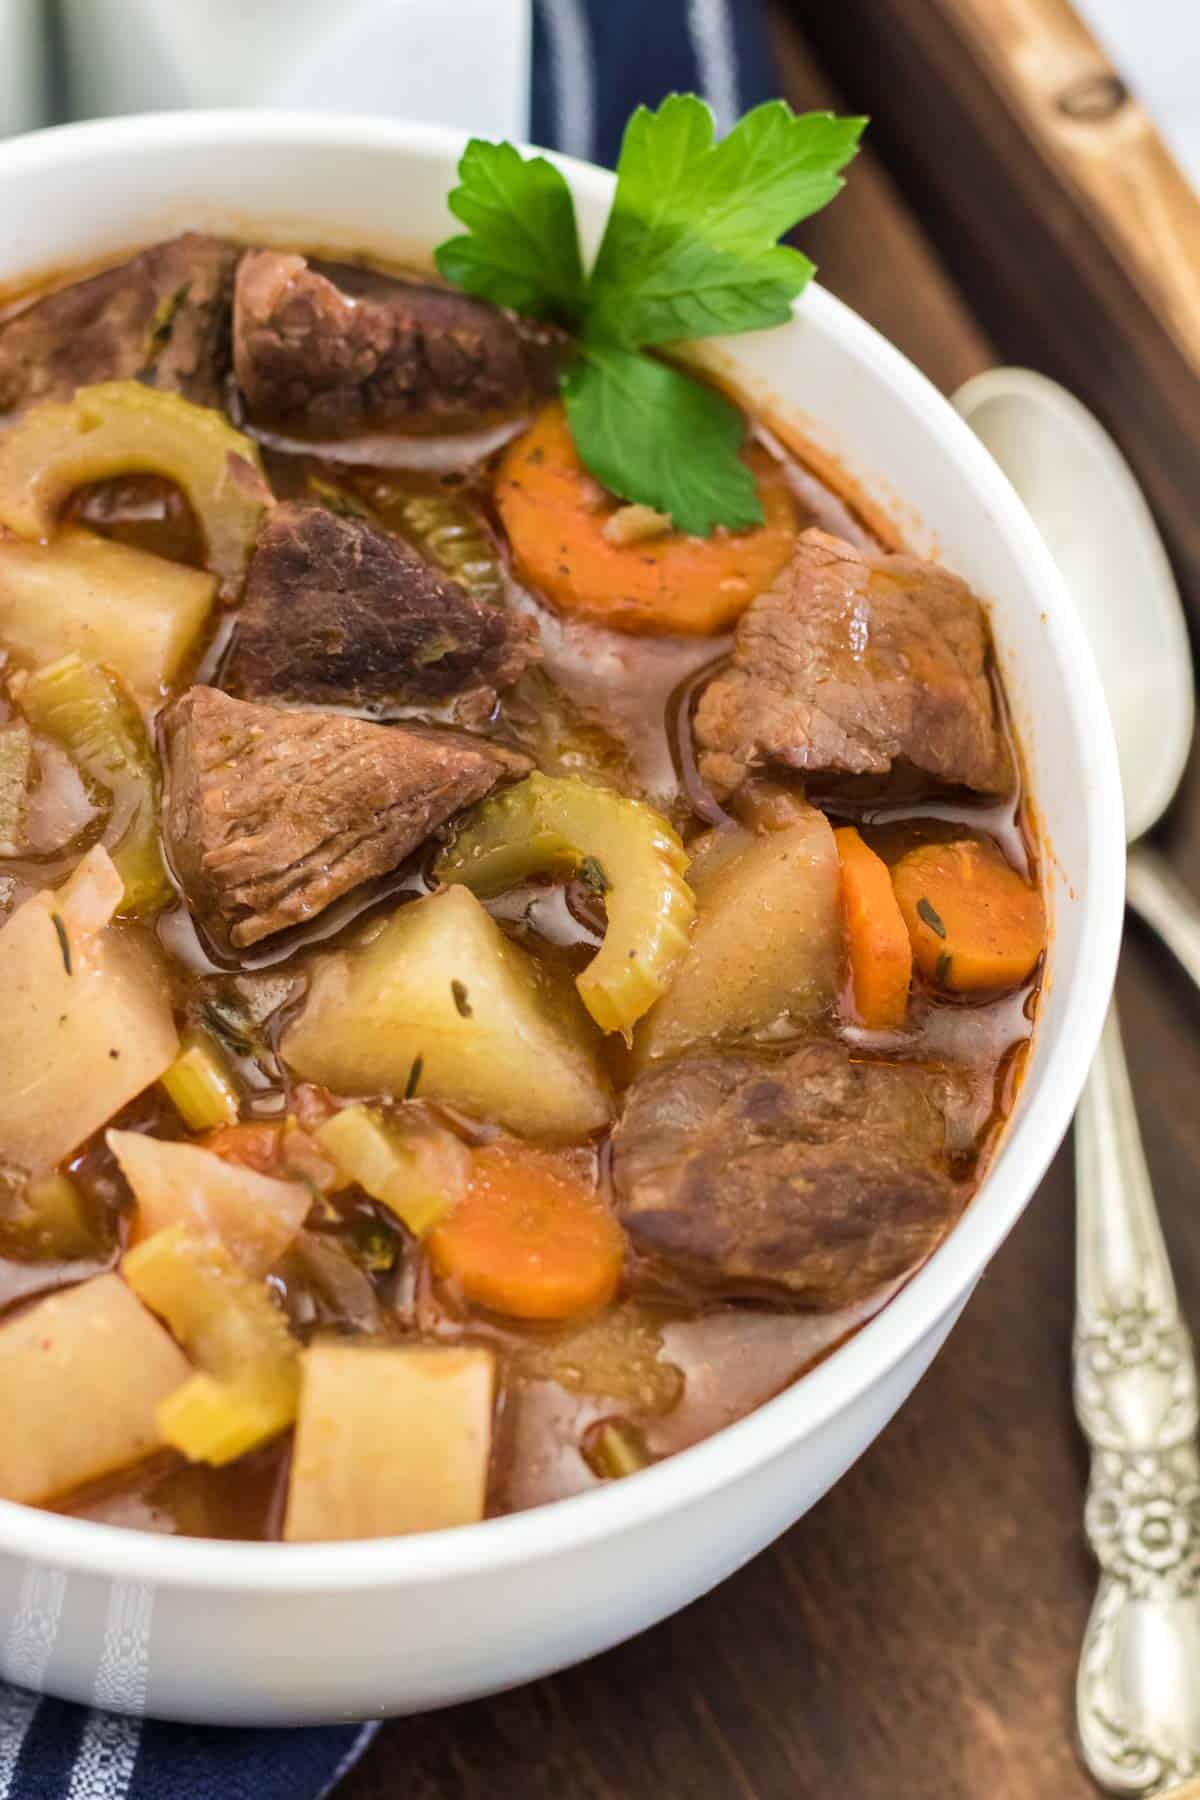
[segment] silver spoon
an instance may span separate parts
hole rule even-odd
[[[1074,1376],[1076,1410],[1093,1453],[1084,1525],[1102,1574],[1085,1635],[1077,1681],[1077,1719],[1083,1758],[1098,1783],[1120,1795],[1165,1794],[1200,1776],[1200,1468],[1197,1375],[1189,1333],[1181,1318],[1142,1146],[1115,1006],[1110,1013],[1076,1119],[1077,1277]],[[1179,595],[1160,539],[1136,478],[1093,415],[1057,385],[1029,371],[997,368],[965,384],[953,402],[1014,483],[1057,560],[1092,641],[1115,729],[1131,846],[1158,820],[1176,790],[1189,752],[1194,722],[1193,673]],[[1200,982],[1200,909],[1152,850],[1138,843],[1128,859],[1127,895]]]

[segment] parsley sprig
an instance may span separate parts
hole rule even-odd
[[[722,396],[654,353],[660,347],[684,340],[765,328],[785,322],[815,266],[801,251],[778,243],[781,236],[829,202],[844,184],[841,171],[855,153],[865,120],[820,113],[797,114],[781,99],[753,108],[722,140],[715,140],[713,114],[697,95],[670,95],[655,112],[641,106],[632,116],[624,134],[612,207],[591,273],[585,273],[572,197],[562,174],[544,157],[523,158],[512,144],[473,139],[463,154],[448,206],[468,230],[439,246],[435,263],[444,277],[477,296],[569,328],[578,345],[561,383],[574,441],[585,466],[615,495],[670,515],[677,529],[706,536],[718,524],[739,530],[761,523],[763,516],[752,475],[739,456],[744,429],[741,414]]]

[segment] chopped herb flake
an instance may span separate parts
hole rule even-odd
[[[931,903],[925,896],[918,901],[916,910],[919,916],[928,927],[940,938],[945,940],[947,935],[945,924]]]
[[[413,1060],[405,1087],[404,1098],[410,1101],[415,1095],[418,1088],[423,1070],[423,1056],[419,1054]]]
[[[68,976],[73,975],[73,967],[71,945],[65,923],[59,913],[52,913],[50,917],[58,938],[65,971]]]
[[[938,958],[935,971],[936,981],[942,985],[946,984],[950,974],[952,963],[952,955],[948,952],[942,952]]]
[[[470,1018],[473,1014],[473,1009],[469,1001],[468,990],[465,984],[457,979],[452,979],[450,986],[456,1009],[460,1016],[464,1018]]]
[[[589,855],[583,858],[578,871],[579,878],[596,894],[605,894],[611,885],[603,866],[597,857]]]

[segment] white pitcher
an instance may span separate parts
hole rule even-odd
[[[159,0],[60,0],[64,27],[68,108],[72,118],[192,107],[255,106],[382,114],[470,128],[487,135],[526,136],[529,106],[530,0]]]

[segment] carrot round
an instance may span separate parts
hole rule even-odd
[[[282,1127],[279,1123],[265,1122],[246,1122],[218,1128],[197,1140],[198,1145],[225,1160],[265,1175],[281,1176],[284,1172],[281,1166]]]
[[[1040,894],[993,850],[974,840],[923,845],[905,854],[892,868],[893,887],[908,930],[917,966],[926,978],[951,991],[963,993],[997,990],[1018,984],[1029,976],[1046,945],[1046,917]]]
[[[854,1006],[858,1021],[868,1029],[884,1031],[899,1029],[905,1021],[912,973],[913,953],[906,924],[893,889],[890,872],[881,858],[864,842],[858,831],[847,826],[834,831],[841,865],[841,893]]]
[[[426,1241],[435,1269],[445,1278],[455,1280],[468,1299],[495,1312],[526,1319],[563,1319],[598,1308],[614,1297],[625,1255],[623,1235],[611,1213],[562,1156],[513,1142],[499,1142],[476,1151],[471,1182],[464,1196]]]
[[[766,522],[744,533],[718,528],[707,539],[669,530],[634,542],[616,542],[604,529],[622,506],[581,465],[561,402],[551,402],[504,454],[496,481],[495,499],[521,580],[559,609],[627,633],[705,635],[726,628],[776,575],[790,554],[796,538],[796,511],[785,470],[758,445],[748,444],[742,455],[756,477]]]

